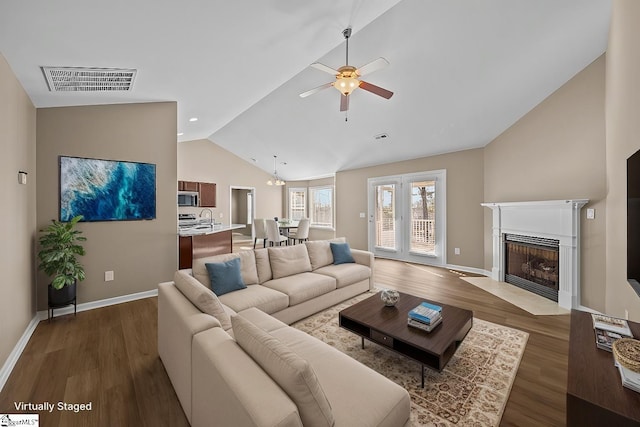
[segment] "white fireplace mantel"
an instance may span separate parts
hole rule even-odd
[[[499,281],[504,281],[505,272],[504,257],[504,234],[515,234],[554,239],[559,241],[559,287],[558,304],[565,309],[578,308],[580,304],[580,214],[581,208],[590,201],[586,199],[573,199],[571,200],[561,200],[491,203],[484,203],[480,205],[492,209],[493,219],[492,233],[493,245],[493,252],[492,279]]]

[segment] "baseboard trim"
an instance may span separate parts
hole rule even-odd
[[[11,373],[38,324],[41,320],[47,320],[48,316],[47,311],[38,311],[29,324],[23,334],[0,370],[0,392],[2,390]],[[76,308],[78,312],[86,311],[107,306],[158,296],[158,289],[152,290],[89,302],[78,304]],[[62,315],[71,314],[75,311],[72,306],[56,309],[55,316]]]
[[[153,290],[147,291],[115,297],[84,303],[78,304],[75,311],[79,312],[86,311],[99,308],[118,304],[141,299],[158,296],[157,288]],[[73,306],[68,306],[60,309],[56,309],[54,313],[55,316],[70,314],[74,312]],[[47,311],[39,311],[38,314],[40,320],[45,320],[49,317]]]
[[[491,272],[487,270],[478,268],[456,265],[448,264],[444,266],[443,267],[443,268],[452,269],[452,270],[461,271],[469,273],[484,275],[484,276],[491,277]]]
[[[1,392],[11,373],[38,324],[40,320],[36,314],[32,319],[24,332],[2,367],[0,370],[0,390]]]

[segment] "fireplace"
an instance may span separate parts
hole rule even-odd
[[[511,262],[521,269],[529,270],[528,274],[514,274],[512,270],[508,273],[510,277],[516,276],[520,279],[527,279],[528,285],[548,293],[552,283],[555,282],[555,299],[560,307],[568,309],[580,308],[580,210],[589,200],[583,199],[532,201],[524,202],[505,202],[483,203],[482,205],[492,210],[492,246],[493,252],[491,276],[496,281],[506,281],[507,267]],[[530,259],[520,259],[518,254],[512,254],[508,262],[506,253],[507,245],[505,238],[507,235],[530,236],[536,241],[518,242],[536,250]],[[550,266],[553,256],[542,250],[556,251],[556,267]],[[549,242],[553,242],[554,248],[548,248]],[[544,261],[536,261],[541,257]]]
[[[509,283],[557,302],[559,287],[559,240],[512,234],[505,234],[504,238],[505,272],[505,282]]]

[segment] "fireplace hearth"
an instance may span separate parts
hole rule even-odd
[[[505,282],[509,283],[557,302],[559,287],[559,240],[511,234],[505,234],[504,238],[505,246],[504,252],[505,256]]]

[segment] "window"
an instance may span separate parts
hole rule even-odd
[[[292,220],[299,220],[306,217],[306,188],[289,188],[288,209],[288,218]]]
[[[333,228],[333,186],[323,186],[319,187],[309,187],[310,197],[310,225],[318,227],[328,227]]]

